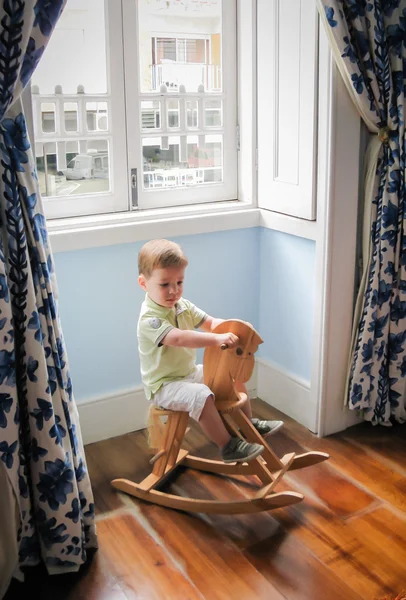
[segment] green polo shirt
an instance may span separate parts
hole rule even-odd
[[[163,346],[162,341],[169,331],[174,328],[185,330],[192,330],[198,328],[207,317],[207,314],[182,297],[174,308],[163,307],[157,304],[147,295],[142,305],[137,330],[139,354],[142,379],[148,401],[156,393],[164,383],[181,379],[189,375],[194,371],[196,363],[196,350],[191,348]]]

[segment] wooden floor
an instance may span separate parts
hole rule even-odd
[[[364,424],[328,438],[318,439],[301,426],[258,400],[253,403],[256,415],[284,419],[286,427],[268,440],[278,454],[306,449],[326,450],[332,456],[328,462],[287,475],[277,491],[288,489],[303,493],[306,499],[297,505],[265,513],[241,516],[190,515],[138,501],[113,490],[108,482],[115,477],[127,477],[139,482],[149,471],[148,454],[145,432],[138,432],[87,446],[86,453],[95,497],[99,548],[83,572],[73,576],[47,577],[39,570],[33,571],[25,585],[13,583],[6,598],[11,600],[20,596],[48,600],[122,600],[129,599],[158,600],[252,600],[256,599],[273,600],[366,600],[395,598],[406,586],[406,425],[386,428]],[[231,479],[184,470],[166,487],[174,493],[208,498],[229,499],[253,494],[256,488],[246,479]],[[188,445],[204,457],[216,457],[216,450],[195,426],[187,435]]]

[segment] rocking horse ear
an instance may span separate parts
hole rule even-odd
[[[256,351],[259,345],[263,343],[263,340],[259,334],[250,323],[245,323],[246,327],[245,332],[249,328],[248,334],[246,337],[245,351],[254,354]]]
[[[256,330],[252,327],[253,332],[254,334],[252,339],[252,343],[254,343],[259,346],[259,345],[263,343],[264,341]]]

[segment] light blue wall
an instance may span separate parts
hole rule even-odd
[[[310,378],[313,330],[315,242],[267,229],[253,228],[175,238],[183,247],[189,259],[185,287],[185,296],[212,315],[224,318],[236,317],[249,321],[259,330],[265,342],[259,349],[259,355],[274,362],[294,374],[306,379]],[[59,303],[63,329],[67,347],[75,395],[78,402],[87,398],[101,396],[140,385],[136,332],[137,319],[143,294],[137,283],[137,254],[143,242],[55,254],[55,259],[59,290]]]
[[[142,243],[135,243],[54,254],[59,291],[59,307],[71,370],[75,396],[78,402],[88,397],[99,396],[130,388],[140,384],[139,364],[137,348],[136,329],[139,310],[144,295],[137,283],[137,255]],[[237,317],[251,322],[258,328],[259,305],[258,300],[259,278],[258,260],[259,252],[259,240],[258,229],[237,230],[181,237],[174,239],[182,245],[189,260],[184,295],[211,315],[224,318]]]
[[[315,288],[315,242],[313,241],[260,227],[259,234],[260,268],[259,313],[260,332],[265,342],[259,349],[259,356],[270,360],[292,373],[307,380],[310,380],[313,336],[313,319]]]

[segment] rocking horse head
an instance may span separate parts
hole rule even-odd
[[[235,395],[234,386],[235,382],[245,383],[251,378],[255,364],[254,355],[258,347],[263,341],[261,337],[251,325],[243,321],[237,320],[228,320],[221,323],[214,331],[214,333],[223,333],[232,332],[239,338],[239,342],[238,346],[232,349],[222,349],[218,347],[211,347],[206,349],[204,356],[204,378],[205,382],[215,395],[217,401],[231,401]]]

